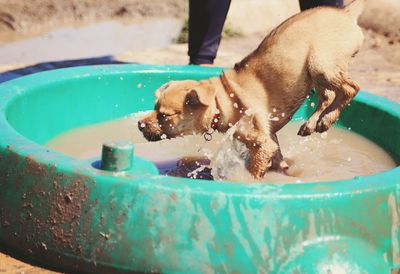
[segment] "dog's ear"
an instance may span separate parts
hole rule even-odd
[[[215,97],[215,93],[211,90],[207,88],[198,88],[196,89],[191,89],[187,94],[185,98],[185,104],[192,106],[201,106],[206,107],[210,105]]]
[[[160,96],[161,96],[162,92],[166,90],[173,82],[174,81],[170,81],[164,84],[155,91],[155,96],[157,100]]]

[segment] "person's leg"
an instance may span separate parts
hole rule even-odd
[[[343,7],[343,0],[299,0],[300,5],[300,9],[303,11],[307,9],[313,8],[319,6],[330,6]]]
[[[189,48],[190,64],[213,64],[220,43],[222,30],[229,8],[231,0],[189,0]]]

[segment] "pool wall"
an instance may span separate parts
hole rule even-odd
[[[334,182],[278,185],[217,182],[161,176],[138,162],[133,171],[118,175],[93,168],[89,161],[78,160],[41,146],[57,134],[75,127],[113,119],[135,112],[152,109],[154,102],[153,91],[166,81],[184,79],[201,79],[220,74],[221,69],[184,66],[115,65],[73,68],[40,73],[0,84],[0,245],[4,251],[34,263],[65,271],[83,271],[96,273],[141,271],[148,272],[200,273],[209,272],[316,273],[337,270],[358,273],[388,273],[391,268],[400,267],[400,207],[400,168],[396,168],[379,174]],[[384,148],[398,161],[400,157],[400,113],[399,104],[361,91],[342,114],[337,126],[348,128],[370,139]],[[310,101],[306,101],[293,119],[305,119],[312,111]]]

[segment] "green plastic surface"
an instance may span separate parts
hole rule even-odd
[[[152,109],[154,102],[153,90],[169,80],[200,79],[218,75],[222,69],[183,66],[113,65],[63,69],[26,76],[0,85],[0,245],[3,250],[26,260],[62,270],[101,273],[141,271],[145,272],[196,273],[212,272],[223,273],[325,273],[329,270],[342,268],[345,273],[387,273],[393,268],[400,267],[400,207],[400,169],[396,168],[379,174],[335,182],[288,184],[254,184],[218,182],[161,176],[150,162],[135,157],[132,171],[119,175],[94,168],[91,162],[72,158],[42,146],[53,137],[72,128],[121,117],[129,113]],[[348,128],[370,139],[384,148],[398,161],[400,160],[400,106],[389,100],[361,92],[342,113],[338,126]],[[297,113],[294,119],[305,119],[311,112],[309,101]]]
[[[102,147],[102,155],[100,169],[108,171],[125,171],[129,170],[133,168],[133,162],[134,148],[133,144],[125,141],[109,141],[104,143]]]

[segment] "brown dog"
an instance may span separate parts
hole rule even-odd
[[[291,17],[271,32],[263,41],[258,48],[231,69],[226,71],[220,76],[198,82],[191,80],[169,82],[156,91],[157,100],[154,111],[139,122],[139,128],[148,140],[153,141],[196,133],[202,134],[213,128],[221,132],[225,132],[242,118],[247,117],[251,126],[245,129],[237,128],[234,136],[246,145],[250,153],[250,159],[247,168],[255,178],[262,178],[268,169],[285,170],[287,166],[283,159],[275,133],[287,123],[306,98],[311,88],[315,87],[318,92],[319,101],[318,106],[307,122],[302,125],[298,134],[304,136],[317,132],[325,132],[337,120],[341,111],[358,92],[359,86],[348,77],[348,65],[351,59],[358,51],[363,41],[363,34],[356,21],[362,11],[364,0],[357,0],[344,8],[320,7],[303,12]]]

